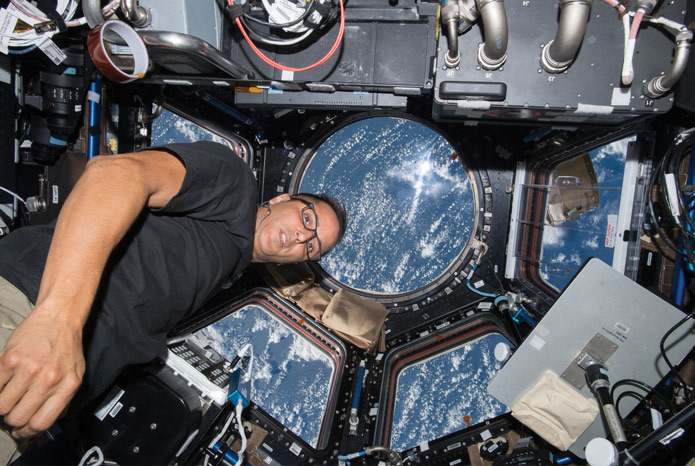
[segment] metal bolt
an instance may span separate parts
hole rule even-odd
[[[136,447],[133,447],[132,452],[135,454],[137,454],[140,450],[138,446],[134,446]]]
[[[136,407],[134,406],[130,406],[129,409],[129,413],[131,413],[131,414],[136,412]]]
[[[512,186],[508,186],[505,188],[505,192],[508,194],[510,194],[513,190]]]
[[[112,430],[111,434],[114,438],[115,437],[119,434],[119,431],[116,429],[115,429],[113,430]]]
[[[151,423],[150,425],[150,429],[152,430],[156,430],[157,428],[157,424],[155,423]]]

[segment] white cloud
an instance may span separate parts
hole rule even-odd
[[[597,236],[593,236],[587,239],[586,239],[582,242],[582,246],[588,248],[592,248],[592,249],[600,247],[599,246],[598,238]]]
[[[550,246],[563,247],[565,244],[564,238],[566,235],[566,231],[561,228],[554,228],[546,226],[543,233],[543,242],[544,246]]]

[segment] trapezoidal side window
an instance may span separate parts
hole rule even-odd
[[[634,229],[634,212],[639,211],[644,193],[640,192],[638,180],[639,151],[635,147],[635,136],[631,135],[593,148],[580,149],[569,155],[521,164],[517,169],[509,241],[513,246],[507,257],[506,278],[517,278],[549,297],[557,296],[571,280],[586,260],[591,257],[598,258],[625,274],[631,266],[627,249],[631,247],[630,238],[623,237],[625,232]]]
[[[374,444],[385,445],[398,452],[404,451],[416,446],[465,429],[507,413],[509,409],[487,393],[487,385],[503,364],[495,358],[495,346],[500,345],[513,346],[495,319],[483,317],[449,327],[439,332],[389,351],[384,359],[384,377],[382,382]]]
[[[207,322],[183,336],[170,341],[167,363],[176,370],[196,373],[194,379],[200,390],[218,404],[225,404],[230,378],[230,363],[246,345],[250,343],[253,356],[249,371],[251,377],[249,400],[261,413],[268,416],[287,429],[297,438],[315,450],[326,448],[337,399],[337,391],[345,360],[345,349],[342,343],[322,328],[314,324],[295,308],[268,291],[260,290],[241,301],[222,308]]]

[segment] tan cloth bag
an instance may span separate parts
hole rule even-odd
[[[586,398],[566,382],[561,379],[552,371],[546,371],[536,385],[525,393],[512,407],[512,415],[555,447],[563,451],[567,450],[592,423],[599,413],[598,405],[595,400]]]
[[[315,278],[307,263],[286,265],[264,264],[257,266],[258,272],[268,285],[282,297],[294,303],[308,314],[331,330],[339,337],[372,354],[385,351],[385,321],[388,311],[385,306],[373,300],[342,289],[334,295],[315,284]]]

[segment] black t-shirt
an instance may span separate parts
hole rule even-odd
[[[205,141],[189,144],[173,144],[159,148],[176,155],[186,165],[186,172],[180,191],[161,209],[145,209],[110,256],[85,328],[83,342],[87,368],[81,391],[82,398],[88,400],[102,392],[126,366],[147,362],[165,350],[166,334],[174,325],[197,309],[220,288],[226,279],[244,269],[251,261],[256,207],[256,182],[248,166],[228,148],[220,144]],[[0,274],[24,292],[32,302],[36,301],[48,251],[55,225],[53,224],[20,228],[0,242]]]

